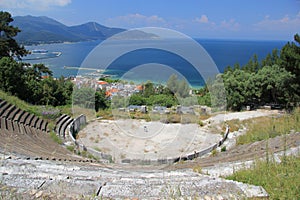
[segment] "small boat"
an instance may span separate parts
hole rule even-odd
[[[30,51],[32,52],[30,53],[37,54],[44,54],[48,53],[48,50],[42,49],[35,49]]]

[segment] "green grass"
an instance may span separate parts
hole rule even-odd
[[[1,90],[0,91],[0,98],[6,101],[11,104],[15,105],[15,106],[32,114],[39,116],[39,113],[35,112],[39,109],[36,108],[39,106],[34,106],[29,104],[22,100],[21,100],[17,97],[10,95],[6,93]]]
[[[292,156],[282,157],[282,163],[277,163],[273,161],[256,161],[255,165],[251,169],[246,169],[236,172],[232,175],[227,177],[227,179],[233,180],[263,187],[267,191],[270,196],[270,199],[300,199],[300,157]]]
[[[15,96],[13,96],[0,90],[0,99],[2,99],[8,102],[9,103],[14,105],[20,109],[35,115],[44,119],[51,120],[53,120],[60,116],[62,112],[69,115],[72,116],[71,113],[72,115],[71,105],[60,106],[58,107],[48,106],[36,105],[32,105],[22,100]]]
[[[75,148],[75,146],[73,145],[68,145],[70,146],[66,146],[66,147],[69,151],[74,152]]]
[[[55,132],[51,131],[50,133],[50,137],[51,137],[53,141],[61,145],[62,143],[63,145],[63,141],[62,140]]]
[[[290,133],[291,130],[298,131],[300,131],[300,108],[296,108],[291,114],[286,114],[282,116],[278,117],[268,117],[270,116],[265,117],[261,117],[253,119],[246,120],[243,122],[247,128],[247,133],[237,138],[236,144],[239,145],[246,144],[267,139],[269,138],[273,138],[277,136]]]

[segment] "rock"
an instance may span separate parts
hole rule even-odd
[[[35,194],[35,198],[41,198],[43,194],[43,191],[40,191]]]

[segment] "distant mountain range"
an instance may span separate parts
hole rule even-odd
[[[50,43],[71,42],[75,42],[93,40],[106,39],[111,36],[118,33],[125,31],[125,29],[117,28],[112,28],[101,25],[95,22],[89,22],[81,25],[73,26],[67,26],[53,19],[44,16],[40,17],[30,16],[15,16],[12,25],[17,27],[22,31],[16,36],[17,41],[23,44],[35,44]]]

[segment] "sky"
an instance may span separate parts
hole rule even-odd
[[[157,27],[166,28],[178,31],[191,37],[215,39],[236,39],[259,40],[279,40],[292,41],[294,34],[300,33],[300,0],[82,0],[0,0],[0,10],[6,11],[10,12],[13,16],[22,16],[26,15],[41,16],[46,16],[54,19],[69,26],[76,25],[92,21],[110,27],[118,27],[126,29],[148,27]]]

